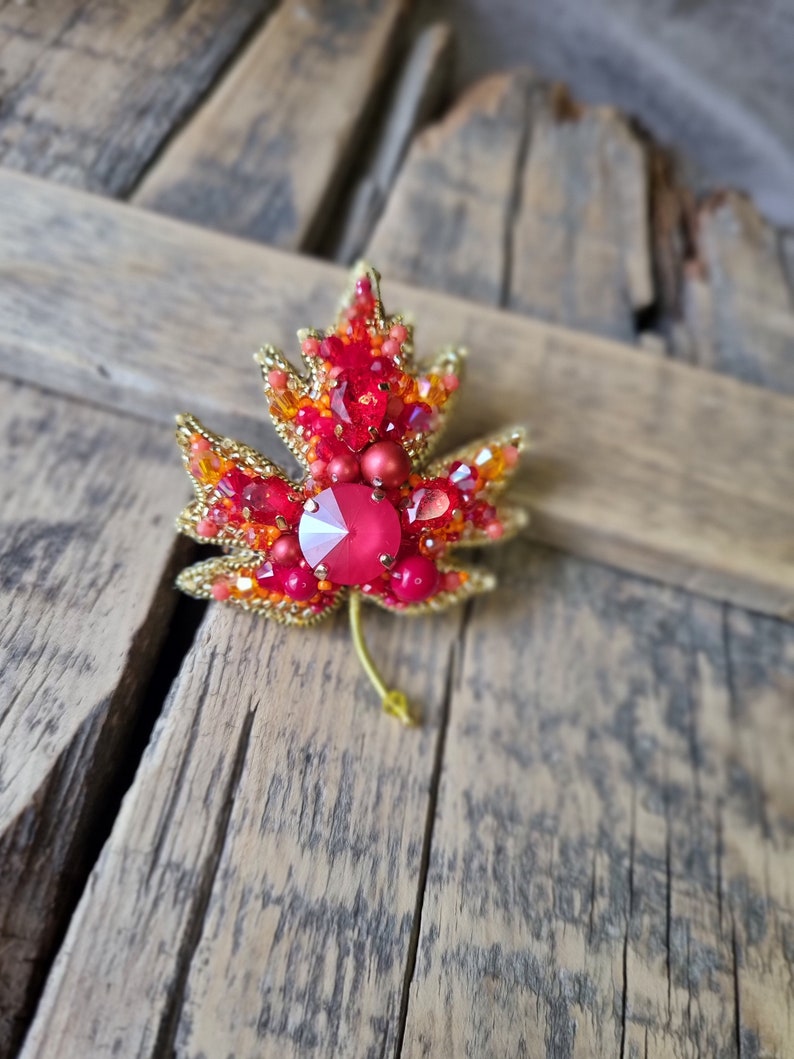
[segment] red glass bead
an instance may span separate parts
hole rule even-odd
[[[294,567],[282,575],[283,591],[292,599],[299,602],[306,602],[316,595],[318,590],[318,582],[310,570],[303,567]]]
[[[428,479],[423,485],[413,490],[403,510],[403,523],[408,531],[415,533],[443,527],[452,522],[453,511],[460,507],[460,493],[448,479]]]
[[[241,493],[242,507],[248,510],[251,521],[268,525],[275,525],[278,516],[285,518],[290,524],[298,520],[301,510],[300,504],[290,498],[296,496],[289,484],[280,478],[274,476],[267,478],[256,478],[247,484]]]
[[[421,555],[413,555],[399,561],[391,571],[391,589],[396,597],[406,603],[416,603],[424,601],[437,591],[440,581],[440,574],[434,562],[430,559]]]
[[[254,571],[254,576],[260,587],[268,591],[280,592],[283,588],[281,572],[276,568],[272,562],[266,561]]]
[[[218,492],[223,496],[234,499],[241,498],[243,490],[249,484],[251,480],[250,476],[246,474],[238,468],[234,467],[223,476],[218,483],[217,488]]]
[[[450,465],[449,478],[451,482],[464,493],[473,493],[476,489],[480,477],[477,468],[461,461],[455,461]]]

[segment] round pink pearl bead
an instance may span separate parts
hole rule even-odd
[[[378,482],[387,489],[395,488],[403,484],[409,476],[411,469],[411,461],[403,447],[394,441],[384,440],[373,444],[364,453],[361,459],[361,472],[365,480],[373,484]]]
[[[318,339],[313,337],[309,337],[302,342],[301,347],[303,353],[307,356],[317,356],[320,349],[320,343]]]
[[[492,520],[485,527],[488,537],[493,540],[499,540],[504,534],[504,526],[499,520]]]
[[[351,453],[342,453],[332,458],[327,465],[327,472],[332,481],[340,483],[348,483],[356,481],[359,477],[360,472],[359,463],[356,457]]]
[[[407,328],[401,324],[397,324],[392,326],[389,332],[390,337],[400,344],[406,340],[408,333]]]
[[[440,580],[440,574],[436,566],[429,558],[419,555],[414,555],[399,561],[391,571],[391,588],[397,598],[406,603],[417,603],[426,600],[437,590]]]
[[[290,534],[283,534],[272,544],[271,553],[273,561],[281,566],[294,566],[298,564],[302,558],[302,554],[297,536]]]
[[[287,388],[288,377],[286,372],[280,369],[273,369],[268,374],[268,381],[270,386],[277,392],[282,392]]]
[[[389,358],[393,358],[399,355],[400,351],[400,344],[395,339],[390,338],[383,342],[381,349],[382,353]]]
[[[227,583],[223,581],[218,581],[213,584],[211,588],[211,593],[213,598],[218,601],[226,601],[230,596],[230,589]]]

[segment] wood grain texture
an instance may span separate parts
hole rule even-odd
[[[476,602],[464,642],[463,660],[453,692],[415,976],[411,986],[404,1056],[457,1054],[571,1057],[787,1056],[794,1029],[787,983],[791,978],[791,828],[794,800],[783,749],[794,735],[790,705],[794,694],[794,630],[787,624],[733,613],[727,626],[720,607],[676,591],[518,545],[502,564],[500,595]]]
[[[416,965],[410,988],[403,1056],[445,1055],[582,1057],[783,1056],[794,1035],[786,984],[791,976],[791,837],[794,797],[780,749],[792,739],[790,706],[794,693],[794,630],[784,623],[740,612],[526,545],[501,555],[501,592],[472,606],[453,686]],[[482,263],[483,274],[471,280],[480,290],[499,285],[498,247],[523,247],[496,210],[493,229],[458,229],[460,259]],[[435,221],[429,207],[418,216],[393,210],[380,247],[388,254],[391,231],[409,241],[415,223],[430,255],[433,231],[456,226],[461,187],[453,180],[437,186]],[[462,138],[474,154],[481,114],[464,102],[426,139],[444,158]],[[569,232],[574,289],[593,265]],[[556,318],[578,311],[562,286],[557,292]],[[625,303],[611,299],[614,327],[627,320]],[[477,184],[470,182],[464,216],[477,211]],[[424,257],[427,276],[437,279],[443,264]],[[511,277],[537,275],[514,259]],[[484,211],[490,210],[491,184],[483,186]],[[525,167],[539,141],[531,134]],[[426,151],[421,165],[431,167],[435,151]],[[515,84],[504,80],[504,99]]]
[[[321,630],[289,630],[215,607],[185,664],[56,961],[21,1057],[50,1056],[55,1040],[64,1059],[166,1055],[251,1057],[327,1054],[378,1056],[393,1053],[419,882],[429,794],[450,661],[462,615],[402,622],[375,610],[367,618],[372,644],[391,678],[425,708],[422,730],[407,730],[383,717],[353,658],[343,615]]]
[[[533,107],[527,157],[522,176],[512,239],[512,268],[509,306],[518,311],[625,341],[635,341],[635,314],[653,301],[648,223],[649,191],[645,150],[622,116],[606,108],[580,108],[561,91],[544,93]]]
[[[794,393],[794,297],[785,259],[784,237],[763,220],[751,203],[739,194],[727,194],[705,203],[699,210],[696,219],[696,255],[684,273],[682,315],[673,333],[675,354],[684,359],[781,392]]]
[[[516,487],[516,496],[533,507],[536,535],[579,553],[770,613],[792,614],[792,528],[794,424],[790,399],[660,358],[638,357],[630,347],[423,290],[388,284],[388,305],[414,308],[423,350],[458,341],[471,347],[470,380],[450,443],[513,421],[528,423],[536,449]],[[276,453],[263,422],[262,400],[245,356],[230,353],[230,337],[241,352],[267,338],[291,350],[296,326],[325,323],[345,279],[340,269],[207,232],[81,194],[3,173],[0,196],[13,198],[15,209],[0,216],[0,259],[6,280],[0,291],[0,321],[5,337],[0,368],[148,416],[169,418],[177,407],[189,407],[217,427]],[[58,232],[58,240],[42,240],[42,233]],[[492,290],[501,283],[484,271]]]
[[[194,118],[174,139],[135,195],[138,203],[188,220],[283,247],[295,248],[305,245],[325,222],[332,202],[331,186],[338,187],[361,149],[358,138],[378,85],[390,73],[404,0],[348,0],[330,5],[319,0],[286,0]]]
[[[12,1054],[84,873],[93,825],[137,714],[139,697],[153,663],[176,598],[169,578],[186,549],[175,547],[170,527],[175,497],[186,492],[167,437],[159,428],[5,382],[0,385],[4,422],[0,443],[5,498],[0,523],[0,562],[5,619],[0,632],[0,874],[0,1056]]]
[[[386,206],[393,183],[416,132],[435,116],[448,90],[454,58],[454,32],[449,24],[441,22],[426,27],[415,39],[395,81],[386,118],[375,134],[376,140],[368,145],[365,171],[349,201],[344,218],[334,239],[334,259],[351,266],[365,249],[380,216]]]
[[[111,4],[97,0],[60,0],[43,5],[6,2],[0,6],[0,51],[3,57],[0,81],[4,106],[0,115],[0,163],[64,183],[117,196],[128,193],[174,127],[187,116],[250,31],[274,6],[267,0],[198,0],[177,4],[123,0]]]
[[[501,77],[488,78],[474,86],[444,120],[423,131],[414,142],[374,233],[368,251],[376,263],[386,256],[390,263],[389,278],[409,282],[414,276],[422,274],[432,289],[463,295],[488,304],[501,303],[506,269],[504,247],[488,236],[493,231],[503,231],[506,239],[513,208],[517,174],[524,148],[532,82],[530,75],[505,79]],[[403,228],[406,215],[416,218],[408,239]],[[436,209],[437,197],[443,192],[448,209]]]

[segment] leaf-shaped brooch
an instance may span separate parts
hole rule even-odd
[[[419,614],[448,607],[494,587],[493,575],[452,561],[450,551],[505,539],[526,524],[525,512],[496,503],[517,462],[525,438],[518,428],[471,444],[445,458],[430,460],[455,403],[461,380],[463,349],[445,348],[429,366],[414,367],[412,327],[399,315],[386,317],[380,298],[378,272],[362,263],[355,268],[335,324],[327,332],[299,331],[305,373],[298,374],[278,349],[266,345],[258,354],[271,418],[280,437],[306,471],[298,483],[262,454],[236,441],[209,432],[191,415],[178,416],[177,438],[196,496],[176,521],[178,530],[200,542],[222,545],[225,553],[183,570],[177,586],[191,596],[225,602],[290,625],[312,626],[348,602],[354,645],[386,711],[407,724],[414,720],[404,694],[386,686],[367,651],[361,629],[360,605],[363,598],[397,614]]]

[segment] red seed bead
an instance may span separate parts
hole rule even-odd
[[[393,339],[398,343],[403,343],[406,339],[408,335],[408,330],[403,324],[396,324],[390,328],[389,335]]]
[[[328,462],[326,470],[328,475],[334,483],[348,483],[357,481],[360,474],[360,469],[358,460],[353,453],[343,453],[334,457]]]
[[[364,453],[361,459],[361,473],[366,481],[389,489],[398,487],[406,481],[411,471],[411,461],[403,447],[394,441],[385,440],[374,443]]]
[[[317,338],[309,337],[302,342],[301,347],[303,353],[307,356],[317,356],[320,350],[320,342]]]
[[[228,583],[225,581],[221,580],[215,582],[211,587],[211,594],[214,599],[218,601],[226,601],[230,596],[230,589]]]
[[[283,534],[272,544],[271,553],[273,561],[279,565],[291,567],[296,566],[302,558],[302,554],[297,536],[290,534]]]
[[[295,567],[285,573],[283,577],[283,584],[284,592],[292,599],[299,602],[305,602],[312,599],[318,591],[318,581],[308,568]]]
[[[424,601],[435,593],[439,585],[440,579],[440,574],[434,562],[430,559],[421,555],[413,555],[400,560],[391,570],[391,588],[395,596],[402,601],[408,603],[416,603]]]
[[[199,535],[203,537],[210,538],[216,536],[219,531],[219,526],[215,521],[209,518],[203,518],[196,523],[196,530]]]
[[[273,369],[268,374],[268,383],[276,392],[282,392],[287,388],[288,376],[286,372],[280,369]]]

